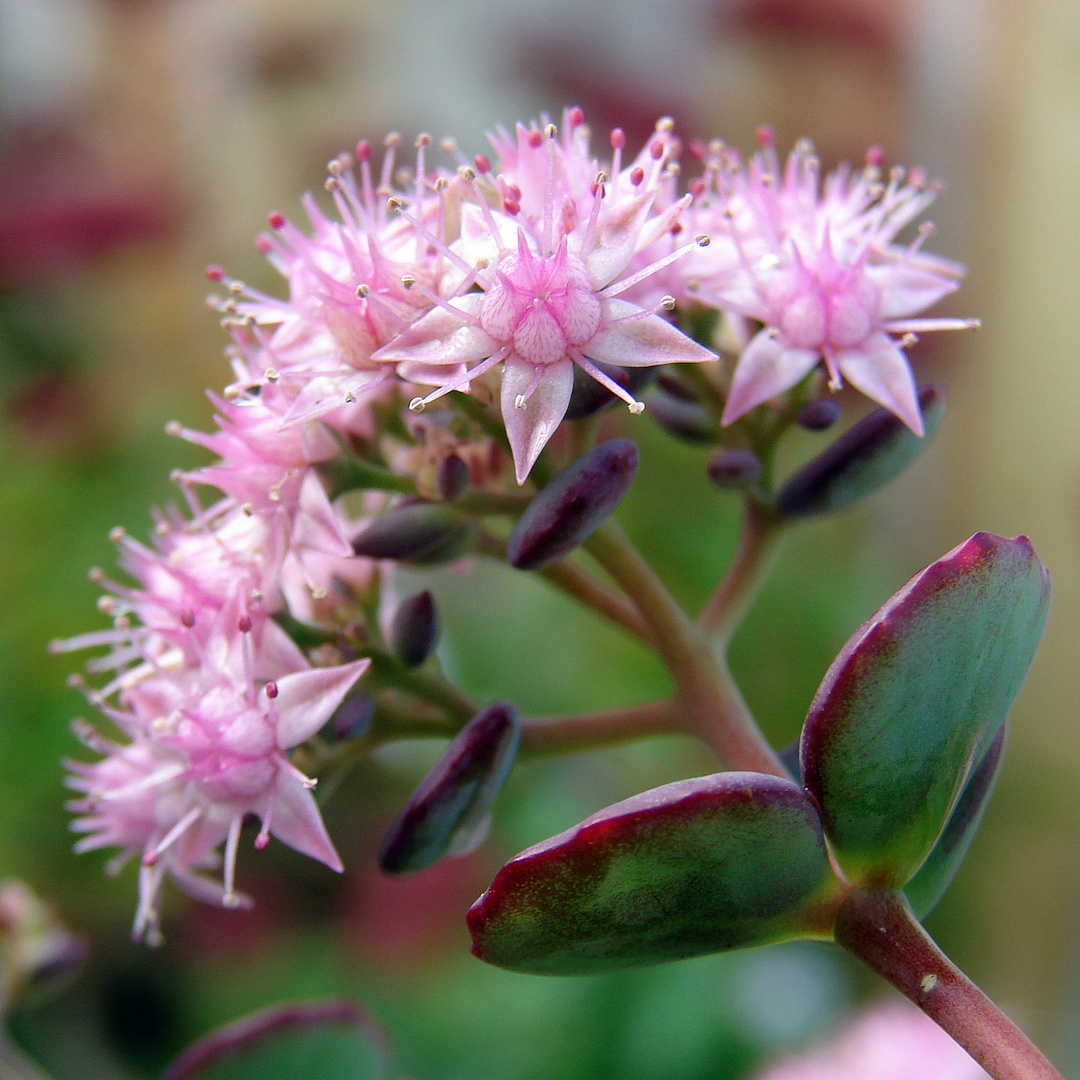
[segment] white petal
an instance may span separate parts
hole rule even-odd
[[[861,392],[891,411],[917,435],[923,436],[924,428],[918,403],[916,385],[905,355],[899,347],[884,334],[875,334],[869,338],[866,347],[858,350],[847,350],[837,354],[836,361],[841,374]]]
[[[297,745],[313,735],[328,721],[356,680],[370,665],[370,660],[363,659],[331,668],[315,668],[282,676],[276,683],[278,691],[274,704],[277,715],[277,746],[284,750]]]
[[[605,316],[603,327],[581,350],[592,360],[624,367],[655,365],[680,362],[701,362],[717,360],[717,355],[694,341],[660,315],[650,315],[619,323],[615,320],[641,314],[643,310],[637,305],[617,299],[602,300]]]
[[[526,393],[532,382],[536,368],[512,354],[504,364],[501,399],[503,417],[514,458],[517,482],[523,484],[538,456],[565,415],[573,387],[573,362],[568,358],[543,368],[538,386],[523,408],[516,408],[516,398]]]
[[[814,368],[821,356],[816,350],[787,348],[766,329],[759,332],[752,340],[737,362],[731,388],[721,420],[723,425],[728,425],[752,408],[794,386]]]

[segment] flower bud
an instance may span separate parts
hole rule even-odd
[[[712,413],[702,404],[663,394],[655,394],[649,397],[647,404],[648,413],[670,434],[690,442],[712,444],[720,438],[720,427]]]
[[[633,480],[638,462],[637,446],[629,439],[615,439],[600,444],[564,468],[532,501],[514,527],[507,545],[507,560],[518,569],[540,569],[557,562],[586,540],[615,509]]]
[[[815,431],[825,430],[832,426],[842,415],[843,408],[835,399],[828,397],[823,397],[807,403],[798,412],[796,416],[796,422],[806,430]]]
[[[430,591],[425,590],[402,601],[393,617],[390,638],[393,651],[406,667],[416,667],[423,663],[430,654],[436,642],[439,628],[435,603]]]
[[[373,697],[363,693],[356,693],[344,700],[329,721],[324,732],[337,742],[349,741],[360,737],[367,733],[374,718],[375,704]]]
[[[462,495],[469,485],[469,470],[462,458],[455,454],[451,454],[440,461],[436,474],[436,488],[442,500],[451,501]]]
[[[928,438],[940,421],[945,407],[943,391],[940,387],[928,384],[919,389],[918,398],[926,434],[922,439],[916,435],[888,409],[876,409],[854,425],[811,461],[787,480],[780,493],[777,504],[779,510],[789,517],[801,517],[838,510],[871,494],[903,471],[925,447]]]
[[[355,555],[378,559],[399,559],[419,560],[436,551],[459,532],[463,523],[459,515],[447,505],[425,502],[412,502],[395,507],[374,520],[353,543]]]
[[[712,457],[707,467],[708,474],[713,483],[722,488],[738,488],[751,483],[759,477],[762,471],[762,461],[753,453],[745,448],[719,449]]]
[[[492,805],[511,767],[520,738],[520,723],[516,709],[511,703],[496,703],[475,716],[450,743],[445,752],[414,792],[383,842],[379,861],[383,871],[398,873],[422,870],[445,855],[463,855],[475,849],[487,835]]]

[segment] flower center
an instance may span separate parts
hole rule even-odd
[[[495,279],[487,290],[479,314],[482,327],[493,338],[504,345],[512,342],[517,356],[530,363],[543,366],[556,363],[565,357],[569,346],[584,346],[595,334],[601,322],[601,306],[590,283],[584,262],[567,252],[565,239],[554,254],[547,257],[532,253],[521,235],[517,252],[506,255],[495,268]]]

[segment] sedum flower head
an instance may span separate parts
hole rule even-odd
[[[818,162],[809,143],[799,143],[782,169],[767,130],[762,131],[762,151],[744,165],[730,149],[714,147],[701,182],[696,224],[709,226],[715,243],[684,269],[693,276],[693,295],[702,301],[763,324],[738,359],[722,420],[727,425],[755,406],[794,386],[819,364],[825,365],[831,389],[838,389],[845,379],[873,400],[891,410],[918,435],[924,434],[914,381],[904,350],[923,331],[973,327],[972,320],[913,318],[956,288],[964,268],[920,249],[933,228],[926,223],[910,245],[896,244],[897,233],[919,216],[936,194],[917,171],[894,169],[884,183],[879,170],[880,152],[872,151],[865,169],[854,174],[844,166],[820,182]]]
[[[567,411],[576,365],[639,413],[644,406],[597,367],[596,362],[632,367],[712,360],[716,356],[681,333],[660,313],[673,302],[648,309],[618,297],[659,267],[629,272],[635,254],[676,223],[688,200],[658,211],[655,200],[674,147],[669,122],[664,121],[634,164],[620,169],[621,132],[613,140],[616,156],[610,177],[590,155],[580,110],[567,111],[561,140],[554,125],[518,127],[516,140],[501,132],[491,140],[500,157],[494,172],[484,157],[461,173],[475,188],[475,200],[461,205],[461,234],[447,249],[454,261],[455,290],[444,299],[431,293],[432,309],[372,356],[376,360],[397,363],[400,377],[438,389],[410,403],[415,410],[453,390],[462,390],[497,365],[502,364],[501,407],[520,485]],[[663,263],[709,241],[702,236]]]

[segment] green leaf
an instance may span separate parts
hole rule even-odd
[[[800,754],[804,784],[821,809],[823,825],[842,867],[853,883],[899,888],[911,879],[938,842],[969,778],[991,746],[1025,676],[1045,624],[1049,601],[1049,578],[1026,537],[1007,539],[980,532],[914,577],[854,634],[831,666],[814,699],[803,730]]]
[[[921,920],[932,911],[946,891],[962,861],[978,829],[995,786],[1003,753],[1008,724],[1007,720],[968,779],[941,835],[927,859],[903,889],[917,917]]]
[[[926,435],[920,437],[911,432],[902,421],[887,409],[877,409],[864,417],[786,481],[778,497],[777,508],[786,517],[795,518],[837,511],[868,496],[895,478],[922,452],[944,414],[945,404],[942,389],[930,383],[919,388],[918,397]]]
[[[389,1073],[389,1044],[385,1033],[353,1003],[343,1000],[275,1005],[212,1032],[189,1047],[169,1067],[160,1080],[357,1080],[385,1080]]]
[[[814,910],[833,881],[817,814],[804,792],[791,781],[755,773],[730,772],[667,784],[604,809],[573,828],[523,852],[507,864],[468,914],[474,954],[493,965],[524,972],[559,975],[596,973],[816,934]]]

